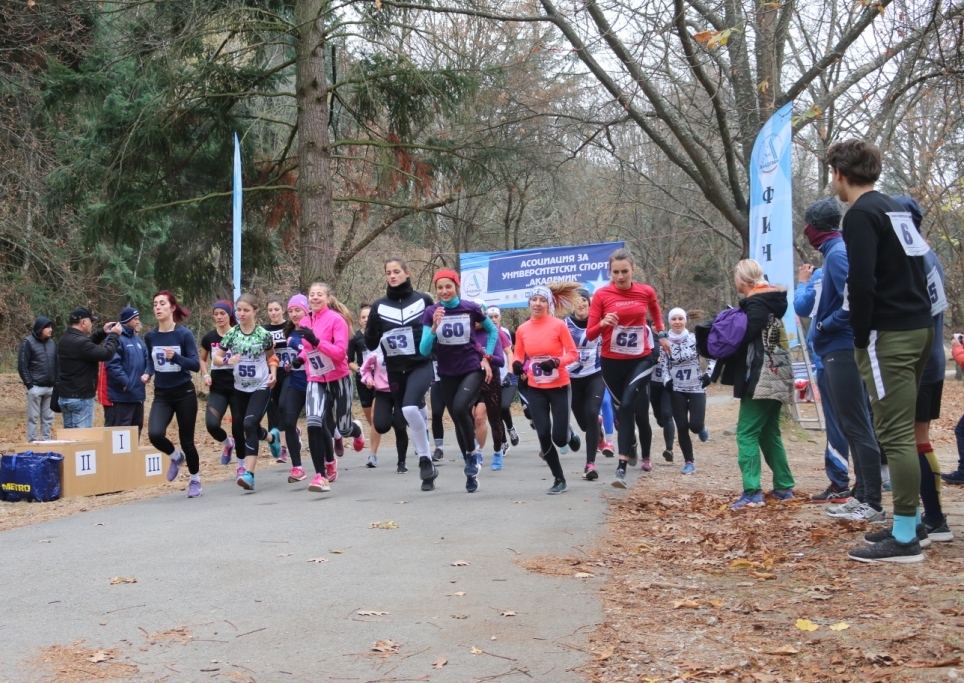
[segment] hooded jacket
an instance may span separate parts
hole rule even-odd
[[[48,318],[39,315],[35,321],[32,333],[21,342],[18,352],[18,372],[22,381],[29,391],[33,386],[46,387],[53,387],[56,380],[57,346],[52,337],[46,340],[42,340],[41,333],[45,328],[52,325],[52,321]]]
[[[76,398],[83,399],[91,399],[95,398],[99,363],[109,361],[114,355],[120,340],[120,334],[107,334],[101,329],[97,329],[90,337],[75,327],[69,327],[61,338],[58,347],[58,378],[57,385],[59,398],[64,399]]]
[[[118,349],[112,359],[106,363],[108,398],[113,403],[137,403],[144,402],[146,398],[145,386],[141,379],[151,361],[146,345],[133,328],[124,325]]]
[[[822,357],[834,351],[854,349],[854,335],[850,323],[850,311],[844,308],[844,292],[849,271],[847,250],[842,235],[833,237],[821,245],[819,249],[824,257],[822,284],[817,316],[812,323],[812,344],[815,352]]]
[[[754,288],[738,305],[747,317],[747,329],[740,346],[734,355],[717,363],[713,373],[714,382],[718,377],[721,384],[733,386],[733,396],[738,399],[751,398],[758,382],[763,363],[764,355],[762,332],[771,314],[778,318],[782,318],[788,307],[787,290],[783,288],[766,285]],[[752,362],[748,366],[747,359],[752,356]]]

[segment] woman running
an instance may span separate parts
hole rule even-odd
[[[685,461],[681,474],[692,474],[695,470],[692,442],[689,433],[697,434],[701,442],[707,441],[709,432],[705,429],[706,387],[710,384],[711,365],[705,371],[701,370],[695,335],[686,330],[687,314],[682,308],[673,308],[669,314],[670,331],[668,337],[670,344],[670,350],[666,357],[666,371],[673,384],[671,395],[673,417],[677,428],[679,444]]]
[[[291,362],[295,354],[287,347],[287,336],[284,331],[287,325],[285,318],[286,311],[283,300],[276,296],[268,298],[266,305],[266,309],[269,321],[267,325],[262,325],[271,335],[275,345],[275,354],[279,363],[277,368],[276,383],[271,389],[271,397],[267,408],[268,430],[276,436],[280,436],[282,446],[277,463],[288,463],[288,452],[285,436],[280,423],[280,400],[286,381]]]
[[[573,303],[573,311],[565,320],[568,330],[574,341],[578,352],[578,359],[567,368],[570,377],[572,412],[580,429],[584,432],[586,439],[586,463],[584,469],[584,478],[590,481],[598,479],[598,474],[595,467],[595,460],[600,438],[600,422],[598,418],[605,388],[601,371],[599,339],[591,340],[587,338],[586,331],[592,296],[586,289],[578,289],[575,293]]]
[[[365,334],[365,345],[372,352],[381,344],[386,360],[390,387],[396,404],[401,406],[418,461],[423,491],[432,491],[438,474],[432,460],[424,413],[424,399],[434,376],[431,358],[419,351],[422,332],[421,319],[425,309],[433,304],[431,297],[413,289],[407,264],[401,258],[391,257],[384,263],[387,282],[386,296],[377,300],[370,312]]]
[[[256,298],[250,294],[241,294],[235,305],[235,315],[239,323],[225,334],[213,358],[214,367],[230,366],[234,371],[234,392],[231,402],[232,420],[243,417],[245,464],[236,481],[241,488],[252,492],[255,487],[254,471],[256,467],[260,440],[267,441],[273,457],[280,457],[281,443],[276,429],[271,434],[260,425],[270,399],[271,389],[276,382],[276,372],[278,360],[273,351],[274,342],[270,333],[255,322],[259,306]]]
[[[364,385],[374,393],[374,420],[373,425],[374,433],[380,435],[394,429],[397,457],[397,473],[407,473],[406,458],[409,441],[406,422],[399,406],[395,405],[392,394],[389,389],[389,380],[382,350],[380,348],[369,353],[361,368],[360,377]],[[380,442],[372,438],[372,453],[368,460],[367,466],[371,468],[377,467],[377,449]]]
[[[348,365],[347,351],[352,319],[349,310],[331,294],[330,287],[324,283],[316,282],[311,285],[308,292],[309,314],[301,320],[299,330],[304,344],[295,367],[305,366],[308,382],[306,410],[310,451],[317,475],[309,486],[310,491],[325,492],[330,490],[329,484],[337,479],[337,463],[335,456],[333,435],[330,430],[328,416],[333,412],[335,427],[341,435],[363,440],[360,424],[352,419],[351,407],[353,395],[352,382]]]
[[[674,458],[673,448],[676,432],[673,416],[673,406],[672,402],[673,388],[673,383],[667,369],[667,356],[665,351],[660,348],[659,361],[654,365],[650,385],[650,404],[658,426],[662,429],[665,447],[662,456],[668,462],[672,462]],[[644,471],[650,471],[651,467],[647,469],[647,463],[644,459],[643,467]]]
[[[626,489],[626,468],[635,464],[636,453],[635,428],[639,428],[644,465],[648,465],[652,434],[648,418],[648,385],[653,367],[651,336],[645,319],[648,313],[656,327],[660,344],[664,349],[668,348],[657,296],[653,288],[648,285],[633,282],[635,267],[633,256],[628,249],[617,249],[609,258],[611,283],[594,293],[586,335],[590,340],[602,337],[601,364],[604,381],[611,393],[613,404],[617,411],[617,430],[619,461],[612,486]]]
[[[190,475],[187,497],[196,499],[201,493],[199,466],[199,456],[194,440],[198,404],[197,395],[191,373],[201,369],[195,338],[189,329],[179,324],[190,315],[190,311],[179,305],[175,296],[167,290],[162,290],[153,296],[153,311],[158,325],[144,337],[151,360],[142,379],[145,384],[155,377],[154,397],[148,420],[149,439],[152,445],[170,457],[171,463],[167,472],[167,479],[170,483],[176,479],[180,466],[186,461]],[[176,449],[166,435],[167,429],[176,415],[180,448]]]
[[[361,368],[370,354],[364,342],[364,332],[371,307],[369,304],[361,304],[359,308],[358,328],[349,340],[348,353],[349,368],[354,375],[355,394],[361,407],[367,423],[371,429],[370,442],[370,453],[367,466],[372,467],[377,466],[377,457],[373,461],[373,457],[377,452],[381,436],[374,428],[373,417],[373,404],[375,396],[374,390],[363,381],[361,375]]]
[[[432,455],[433,462],[440,462],[444,457],[444,413],[445,407],[441,392],[440,383],[440,379],[438,372],[437,361],[432,359],[433,375],[433,379],[429,391],[431,414],[431,430],[434,443],[434,449]]]
[[[493,320],[499,338],[490,360],[490,366],[499,372],[493,372],[491,379],[483,384],[476,404],[473,408],[474,423],[479,454],[479,468],[484,464],[482,456],[490,427],[493,437],[493,456],[491,469],[497,471],[502,469],[504,456],[508,449],[508,444],[502,419],[502,373],[512,361],[511,341],[505,331],[498,327]],[[488,334],[480,324],[475,324],[473,331],[473,340],[479,348],[484,348],[487,342]],[[482,310],[485,311],[485,301],[475,300]]]
[[[511,350],[507,357],[505,366],[500,370],[502,387],[501,406],[501,416],[509,441],[513,447],[519,445],[520,439],[514,426],[511,411],[511,406],[517,391],[518,378],[511,371],[513,360]],[[508,328],[501,325],[501,310],[495,306],[489,306],[486,312],[488,316],[493,322],[510,341],[510,350],[513,343],[513,334]]]
[[[536,286],[530,293],[529,302],[530,318],[517,328],[513,370],[527,385],[526,392],[528,407],[539,441],[542,454],[554,477],[554,483],[547,493],[553,495],[564,492],[567,487],[559,456],[559,448],[567,448],[570,437],[569,415],[570,409],[570,381],[567,367],[578,359],[579,355],[566,323],[554,316],[557,304],[570,305],[579,286],[571,282]]]
[[[289,451],[292,467],[289,473],[288,483],[302,482],[306,477],[302,464],[301,454],[302,450],[301,431],[298,425],[298,421],[306,406],[307,376],[304,367],[294,368],[292,360],[289,364],[286,385],[281,395],[280,410],[280,427],[284,432],[286,440],[290,445]],[[301,294],[295,294],[287,303],[288,322],[285,329],[287,348],[293,351],[303,346],[302,338],[298,330],[300,321],[309,314],[308,298]]]
[[[212,314],[215,324],[215,329],[208,332],[201,340],[200,366],[204,382],[209,391],[205,416],[205,424],[209,434],[223,446],[220,462],[226,466],[230,464],[236,444],[244,444],[243,416],[232,414],[231,430],[233,435],[229,437],[221,425],[234,393],[234,378],[233,369],[229,366],[213,367],[213,355],[218,349],[225,334],[237,323],[232,302],[219,300],[214,304]],[[244,463],[239,462],[239,477]],[[243,447],[238,461],[243,461]]]
[[[440,302],[425,308],[421,321],[423,326],[419,350],[422,355],[430,355],[437,340],[438,371],[443,401],[455,425],[456,438],[465,463],[466,490],[471,493],[477,491],[481,452],[477,450],[474,420],[472,410],[480,394],[483,383],[491,380],[493,375],[490,362],[498,340],[498,331],[478,304],[459,298],[459,275],[453,270],[439,270],[432,279]],[[474,342],[472,333],[476,324],[481,324],[487,333],[486,345],[482,349]]]
[[[605,457],[614,457],[615,453],[614,445],[612,439],[614,432],[614,414],[611,396],[609,389],[605,387],[599,420],[603,431],[602,442],[600,445],[600,449]]]

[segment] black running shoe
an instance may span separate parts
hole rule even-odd
[[[556,478],[552,487],[547,490],[547,495],[556,495],[561,493],[567,490],[567,486],[565,480]]]
[[[637,443],[634,441],[630,449],[629,457],[629,461],[628,463],[629,467],[635,467],[638,462],[638,450]]]
[[[421,491],[430,491],[435,489],[434,480],[438,477],[438,472],[430,458],[422,456],[419,460],[419,473],[422,480]]]
[[[404,461],[399,461],[397,464],[397,473],[402,474],[409,472]]]
[[[436,447],[433,453],[432,458],[432,462],[437,462],[441,461],[444,457],[444,453],[440,447]]]
[[[945,522],[937,526],[931,526],[924,524],[927,536],[932,540],[936,542],[950,542],[954,540],[954,535]]]
[[[886,538],[892,538],[892,531],[893,527],[891,526],[879,531],[866,533],[864,537],[865,543],[872,544],[888,539]],[[932,541],[924,524],[918,524],[916,527],[916,534],[918,542],[921,548],[926,548],[930,546]]]
[[[579,450],[581,446],[581,438],[575,432],[571,431],[570,434],[570,438],[568,444],[571,450],[575,452]]]
[[[674,458],[674,453],[669,449],[665,449],[662,453],[662,455],[667,462],[673,462]]]
[[[924,557],[919,543],[916,538],[909,543],[900,543],[892,535],[885,539],[870,545],[853,549],[848,553],[848,557],[854,560],[867,563],[887,562],[904,564],[923,562]]]
[[[834,486],[830,485],[827,489],[820,493],[811,495],[810,502],[821,504],[842,504],[847,502],[852,496],[849,488],[845,488],[841,490],[836,489]]]
[[[948,474],[941,474],[941,479],[946,483],[956,485],[964,485],[964,470],[959,469]]]
[[[520,439],[518,433],[514,427],[508,430],[509,437],[512,447],[518,446]]]

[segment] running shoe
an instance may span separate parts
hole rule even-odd
[[[167,472],[166,477],[169,482],[173,482],[178,476],[179,467],[185,462],[185,454],[177,448],[172,455],[170,464]]]
[[[924,523],[927,536],[935,542],[950,542],[954,540],[954,536],[953,534],[947,525],[945,519],[945,522],[937,526],[931,526]]]
[[[235,443],[234,438],[228,437],[228,443],[224,445],[220,460],[221,464],[225,466],[229,465],[232,459],[233,451],[235,447]]]
[[[892,536],[893,527],[891,526],[875,532],[869,532],[864,535],[865,542],[869,544],[873,544],[887,539]],[[916,524],[916,537],[921,548],[926,548],[933,544],[924,524]]]
[[[625,489],[627,488],[626,478],[626,474],[625,470],[617,469],[615,473],[614,478],[611,485],[616,488]]]
[[[396,471],[398,474],[402,474],[407,473],[408,470],[404,461],[398,461]]]
[[[848,517],[839,517],[837,518],[860,522],[865,522],[873,524],[883,524],[887,522],[886,512],[882,510],[877,510],[868,504],[864,503],[855,508]]]
[[[650,459],[646,458],[642,459],[641,471],[648,472],[652,471],[652,467]]]
[[[849,487],[842,490],[837,489],[832,485],[822,492],[818,494],[811,495],[810,502],[827,504],[825,503],[842,504],[847,502],[852,498]]]
[[[344,446],[343,439],[340,437],[334,439],[334,452],[337,457],[343,457],[344,453]]]
[[[569,448],[574,452],[580,451],[581,443],[581,439],[579,435],[574,432],[570,432],[570,438],[568,444]]]
[[[319,473],[317,473],[307,489],[313,492],[318,492],[322,493],[331,491],[329,481]]]
[[[503,466],[503,454],[500,452],[496,452],[498,453],[493,454],[493,461],[491,466],[491,470],[496,471],[501,470]]]
[[[359,452],[364,448],[366,443],[364,435],[362,428],[361,422],[357,420],[353,420],[353,423],[358,426],[360,432],[359,436],[353,438],[352,444],[354,451]]]
[[[628,463],[630,467],[635,467],[638,462],[638,450],[637,443],[634,441],[630,448],[629,459],[629,463]]]
[[[430,457],[419,457],[419,475],[422,482],[421,491],[432,491],[435,487],[434,482],[439,474]]]
[[[302,481],[306,478],[306,474],[301,467],[293,467],[290,472],[288,478],[288,483],[296,483]]]
[[[545,454],[540,450],[538,453],[538,457],[541,459],[545,460]]]
[[[325,477],[330,483],[334,483],[336,480],[338,475],[337,470],[337,460],[333,460],[325,462],[326,473]]]
[[[282,451],[282,447],[280,439],[280,431],[276,428],[269,430],[269,434],[272,436],[272,440],[268,444],[271,455],[276,459],[280,459]]]
[[[598,473],[596,470],[594,463],[586,463],[584,470],[584,478],[589,481],[593,481],[598,479]]]
[[[189,498],[195,498],[201,495],[202,491],[200,481],[191,479],[189,485],[187,496]]]
[[[244,489],[249,491],[253,491],[255,487],[255,483],[253,474],[247,471],[237,478],[237,484]]]
[[[685,475],[691,474],[695,472],[695,464],[692,462],[686,462],[680,472]]]
[[[570,445],[566,444],[565,445],[557,447],[558,452],[561,456],[569,452],[569,446]]]
[[[246,471],[246,468],[242,465],[237,468],[236,473],[236,477],[240,478],[240,477],[244,475]]]
[[[366,467],[371,468],[377,468],[377,456],[374,454],[370,454],[367,459]]]
[[[708,430],[704,427],[699,433],[698,437],[701,442],[707,442],[709,438],[709,434]]]
[[[610,441],[603,441],[600,445],[601,452],[604,456],[609,458],[614,457],[615,453],[615,449],[613,443]]]
[[[473,493],[477,491],[479,487],[478,481],[477,477],[467,477],[466,482],[466,491],[469,493]]]
[[[509,442],[504,440],[503,441],[501,451],[502,456],[506,456],[510,448]]]
[[[433,462],[441,461],[444,457],[444,452],[440,447],[436,447],[433,453],[432,458]]]
[[[739,499],[731,505],[731,509],[741,509],[745,507],[762,507],[764,504],[763,492],[759,491],[752,493],[744,491]]]
[[[464,457],[465,466],[464,469],[464,473],[466,477],[473,478],[478,476],[480,470],[481,464],[479,460],[480,453],[476,452],[467,454]]]
[[[674,458],[674,453],[669,449],[665,449],[662,453],[662,457],[668,462],[673,462]]]
[[[510,440],[513,447],[518,445],[520,441],[519,435],[514,427],[508,430]]]
[[[476,449],[475,453],[477,464],[480,469],[484,464],[484,455],[481,449],[476,444]]]
[[[288,462],[288,450],[286,445],[282,445],[281,450],[281,455],[276,461],[281,464],[284,464]]]
[[[850,514],[862,504],[857,498],[852,498],[841,505],[827,508],[824,513],[834,518],[849,518]]]
[[[964,485],[964,469],[959,469],[949,473],[940,475],[942,480],[946,483],[954,485]]]
[[[881,490],[885,492],[892,492],[892,483],[890,479],[885,479],[887,480],[882,481]]]
[[[785,489],[781,490],[774,489],[770,491],[771,495],[779,501],[784,501],[791,500],[795,498],[793,491],[789,489]]]
[[[567,490],[567,486],[565,480],[563,479],[556,478],[552,487],[547,490],[547,495],[556,495],[561,493]]]
[[[916,538],[909,543],[900,543],[891,535],[884,539],[870,545],[853,549],[848,553],[848,557],[854,560],[867,563],[886,562],[905,564],[923,562],[923,555],[920,544]]]

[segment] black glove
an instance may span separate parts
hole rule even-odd
[[[673,380],[671,379],[665,383],[664,386],[664,390],[668,391],[672,391],[673,389]]]
[[[319,340],[315,333],[309,328],[299,328],[298,332],[300,333],[303,339],[307,341],[313,346],[318,346]]]
[[[711,377],[709,373],[704,373],[701,378],[701,388],[707,388],[711,383]]]
[[[304,364],[304,359],[300,356],[296,356],[290,363],[291,367],[295,369],[300,369]]]
[[[521,376],[524,371],[524,367],[522,361],[514,361],[512,367],[512,371],[514,375]]]
[[[558,367],[559,363],[557,359],[550,359],[539,362],[539,366],[542,371],[546,373],[550,373]]]

